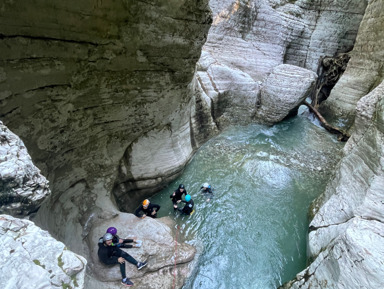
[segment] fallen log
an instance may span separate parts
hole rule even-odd
[[[329,124],[328,123],[324,118],[318,111],[318,110],[309,103],[305,101],[302,103],[307,106],[311,112],[313,112],[317,118],[318,118],[321,123],[321,124],[325,129],[334,134],[338,135],[338,140],[341,141],[346,141],[349,139],[350,135],[342,130],[333,126]]]

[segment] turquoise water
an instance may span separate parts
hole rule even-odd
[[[307,213],[310,202],[323,191],[332,170],[339,159],[343,144],[336,141],[335,137],[311,122],[302,115],[271,127],[253,125],[242,127],[233,127],[211,140],[202,147],[185,169],[184,173],[167,188],[151,198],[151,202],[160,204],[159,217],[168,216],[174,219],[180,228],[180,234],[185,241],[196,246],[198,250],[194,271],[183,288],[258,288],[263,289],[274,288],[291,279],[306,266],[306,241],[308,222]],[[195,213],[191,216],[181,216],[174,213],[169,195],[176,189],[179,183],[183,183],[195,202]],[[213,199],[209,201],[198,191],[204,181],[210,183],[215,189]]]

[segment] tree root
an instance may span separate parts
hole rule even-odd
[[[334,134],[338,135],[338,140],[344,142],[348,140],[350,136],[349,134],[340,129],[330,125],[318,111],[316,108],[309,103],[305,101],[302,103],[307,106],[311,112],[313,112],[317,118],[318,118],[321,123],[321,124],[325,129]]]

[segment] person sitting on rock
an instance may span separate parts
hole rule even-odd
[[[213,196],[213,191],[214,189],[208,184],[210,183],[204,183],[200,189],[200,193],[201,192],[208,197],[207,202],[210,201],[210,200]]]
[[[187,195],[187,190],[186,192],[185,188],[183,184],[180,184],[178,188],[170,195],[171,200],[172,199],[174,210],[176,210],[178,209],[178,205],[182,200],[182,196],[183,194]]]
[[[130,239],[124,239],[120,238],[117,234],[117,229],[114,227],[109,227],[106,232],[112,234],[113,237],[112,242],[112,246],[116,246],[120,248],[137,248],[141,247],[142,241],[136,239],[138,238],[134,237]],[[99,244],[103,242],[103,238],[102,236],[99,240]]]
[[[137,268],[139,270],[146,266],[148,262],[139,262],[127,253],[122,250],[116,246],[112,246],[113,238],[111,233],[106,233],[103,237],[103,242],[98,244],[99,248],[98,253],[99,260],[103,263],[107,265],[111,265],[120,264],[120,270],[122,278],[122,284],[126,286],[131,286],[134,284],[126,277],[126,273],[125,260],[132,264],[134,264]]]
[[[158,217],[157,216],[157,212],[160,210],[160,206],[156,204],[151,204],[149,200],[147,199],[145,199],[139,207],[139,208],[136,209],[135,214],[136,216],[140,218],[144,218],[147,216],[154,218]]]
[[[189,194],[188,193],[185,197],[185,201],[180,201],[186,204],[185,205],[182,209],[178,209],[182,214],[191,215],[194,213],[194,208],[193,210],[194,204],[194,203]]]

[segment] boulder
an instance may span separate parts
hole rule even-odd
[[[283,65],[276,66],[263,84],[257,105],[259,108],[256,113],[256,117],[261,121],[267,124],[271,124],[279,122],[289,115],[292,111],[297,110],[299,106],[305,99],[313,89],[317,76],[315,73],[309,70],[295,66],[286,64],[281,64]]]
[[[0,269],[0,288],[21,289],[39,288],[43,289],[74,288],[84,288],[84,280],[87,262],[84,258],[72,252],[62,243],[56,240],[47,232],[34,225],[34,223],[28,220],[17,219],[8,215],[0,215],[0,239],[1,249],[0,260],[1,264]]]
[[[102,237],[108,227],[113,226],[118,229],[118,235],[122,238],[136,237],[137,239],[142,240],[142,246],[139,248],[122,249],[132,256],[138,261],[147,261],[148,265],[139,271],[137,270],[136,266],[126,262],[127,277],[131,279],[135,284],[135,288],[170,288],[174,281],[174,275],[177,275],[177,288],[181,287],[184,283],[185,279],[189,276],[191,268],[188,266],[195,256],[196,250],[193,246],[176,239],[180,234],[180,230],[170,218],[166,217],[155,219],[148,217],[141,219],[132,214],[122,213],[112,219],[99,223],[90,233],[87,240],[90,250],[90,255],[92,260],[89,265],[92,270],[92,275],[102,283],[121,282],[121,276],[119,265],[109,266],[102,264],[99,260],[97,255],[99,238]],[[171,226],[177,229],[171,230]],[[97,283],[94,279],[92,283]]]

